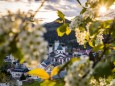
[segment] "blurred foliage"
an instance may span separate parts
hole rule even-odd
[[[27,84],[29,83],[24,83],[24,85],[22,86],[64,86],[64,81],[62,79],[58,79],[56,80],[46,80],[42,82],[34,81],[33,83]]]
[[[0,83],[9,82],[10,81],[10,77],[5,74],[6,73],[0,72]]]
[[[94,58],[94,60],[90,60],[94,62],[93,63],[92,69],[89,70],[82,78],[78,78],[82,72],[82,67],[81,70],[80,68],[81,72],[80,71],[77,77],[77,72],[76,72],[79,66],[75,67],[75,66],[75,62],[71,62],[73,63],[71,65],[69,62],[62,66],[62,69],[69,67],[68,69],[72,69],[74,66],[75,68],[75,71],[74,69],[66,72],[68,72],[67,77],[65,86],[89,86],[89,84],[83,84],[88,81],[91,86],[115,86],[110,84],[111,82],[113,85],[114,81],[114,76],[111,76],[115,73],[114,71],[115,67],[114,63],[115,63],[114,57],[115,59],[115,48],[114,50],[115,44],[114,46],[115,40],[115,20],[113,17],[115,17],[114,15],[110,17],[112,17],[112,18],[106,19],[107,15],[109,15],[109,12],[105,12],[105,14],[100,12],[101,7],[105,7],[104,9],[110,10],[110,8],[115,2],[115,0],[87,0],[84,6],[83,4],[79,1],[81,0],[76,0],[80,5],[82,8],[80,15],[76,16],[68,26],[70,30],[71,30],[75,31],[75,35],[78,43],[80,44],[78,45],[82,45],[86,46],[86,44],[90,44],[88,45],[92,47],[92,52],[89,53],[93,53],[97,54],[95,56],[97,57],[93,57],[89,55],[89,59],[92,58]],[[67,24],[64,21],[64,25],[63,25],[58,28],[57,29],[58,36],[63,36],[66,31],[66,28],[65,28]],[[76,65],[80,65],[82,60],[79,60],[77,64],[76,62]],[[80,81],[82,84],[75,82],[75,80],[82,80]],[[58,15],[61,19],[60,15],[62,15],[62,12],[58,12]],[[90,82],[93,82],[92,81],[96,83],[90,83]],[[73,76],[74,76],[74,78],[70,77]],[[86,78],[89,77],[90,79]],[[108,78],[112,77],[111,78],[111,79]],[[83,65],[85,64],[84,62]],[[72,74],[74,75],[71,75]]]
[[[24,83],[23,86],[40,86],[40,82],[36,81],[33,82],[28,84],[29,83]]]
[[[3,61],[4,57],[10,54],[11,54],[16,58],[21,61],[22,64],[25,60],[28,62],[28,66],[32,67],[37,66],[40,60],[45,57],[47,50],[47,42],[44,40],[43,35],[46,31],[45,28],[44,28],[40,25],[39,24],[38,20],[33,18],[34,14],[31,11],[26,13],[24,12],[19,11],[16,13],[15,13],[8,11],[7,15],[1,16],[0,19],[0,56],[1,60],[0,65]]]

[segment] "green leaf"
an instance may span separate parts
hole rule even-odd
[[[111,49],[106,49],[105,55],[109,55],[111,53]]]
[[[27,59],[23,58],[20,60],[20,64],[21,64]]]
[[[85,21],[87,25],[88,22],[93,22],[93,20],[89,17],[87,17]]]
[[[94,77],[98,79],[99,77],[103,77],[106,78],[107,77],[112,73],[110,64],[108,63],[110,62],[100,62],[95,66],[94,70],[94,74],[93,72]]]
[[[83,7],[80,1],[78,0],[77,1],[79,4],[80,5]]]
[[[112,37],[115,38],[115,20],[114,20],[111,26],[112,30],[111,28],[112,32]]]
[[[94,47],[93,46],[93,51],[96,52],[100,50],[103,50],[104,45],[102,44],[100,44],[98,45]]]
[[[58,36],[62,37],[65,33],[68,34],[70,33],[68,31],[66,32],[68,25],[69,24],[63,24],[63,25],[57,28],[57,32]]]
[[[63,20],[65,20],[65,16],[62,12],[58,10],[57,14],[58,14],[59,17]]]
[[[80,13],[81,14],[82,14],[88,9],[84,7]]]
[[[114,62],[115,64],[115,56],[112,56],[111,58],[111,62]]]
[[[98,30],[99,30],[101,26],[101,22],[97,21],[94,22],[90,25],[89,30],[91,36],[98,32]]]
[[[40,86],[55,86],[56,82],[52,80],[46,80],[41,83],[40,82]]]

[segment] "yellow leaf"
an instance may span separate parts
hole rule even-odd
[[[93,41],[90,41],[88,42],[91,47],[94,47],[93,43],[91,42]]]
[[[73,57],[71,60],[71,62],[80,61],[80,58],[76,57]]]
[[[66,35],[69,35],[71,32],[71,30],[68,26],[66,29]]]
[[[85,39],[88,41],[89,39],[89,34],[87,32],[86,35]]]
[[[113,48],[114,51],[115,49],[115,47],[111,47]]]
[[[57,32],[58,36],[62,37],[64,34],[64,32],[60,32],[59,28],[58,27]]]
[[[27,59],[24,58],[22,58],[20,62],[21,64]]]
[[[59,71],[59,67],[57,66],[56,68],[55,66],[51,73],[51,77],[57,75]]]
[[[49,74],[43,69],[41,68],[38,68],[34,69],[28,72],[29,75],[32,75],[37,76],[43,79],[49,79],[50,78]]]

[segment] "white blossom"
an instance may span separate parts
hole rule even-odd
[[[65,79],[65,83],[66,81],[65,86],[90,86],[89,82],[92,69],[92,62],[87,59],[82,59],[79,61],[77,61],[73,63],[73,64],[68,71],[66,76]],[[84,78],[82,77],[86,74],[87,74]]]
[[[115,86],[115,79],[114,79],[110,82],[109,86]]]
[[[103,33],[104,29],[100,29],[98,35],[96,36],[95,45],[96,46],[100,44],[103,44],[103,39],[104,39],[103,37]]]
[[[96,79],[92,77],[89,83],[92,85],[90,86],[108,86],[109,84],[108,82],[107,84],[107,79],[105,78],[101,78],[100,76],[99,80],[96,80]]]
[[[26,54],[30,58],[32,58],[27,61],[31,60],[30,61],[30,67],[31,65],[33,67],[33,63],[31,63],[32,60],[34,63],[39,63],[39,61],[40,61],[42,57],[43,59],[45,55],[47,50],[47,45],[48,45],[46,41],[44,40],[42,36],[43,36],[44,32],[41,31],[45,31],[41,29],[43,28],[41,27],[38,28],[42,28],[40,29],[39,30],[36,26],[34,29],[36,29],[30,32],[24,31],[19,34],[19,39],[20,37],[18,45],[19,45],[21,46],[17,46],[22,49],[23,54]],[[25,56],[25,58],[29,58],[27,57]],[[38,64],[36,64],[37,67]],[[39,59],[36,59],[37,58]],[[34,65],[35,66],[35,64]]]
[[[79,24],[80,26],[83,22],[83,18],[80,14],[80,16],[76,16],[72,21],[69,26],[70,29],[74,30],[74,29],[79,27]]]
[[[86,37],[88,34],[88,32],[86,31],[80,31],[79,28],[76,28],[75,31],[75,35],[77,39],[77,41],[79,44],[80,45],[84,45],[86,42]]]
[[[24,57],[27,63],[27,66],[33,67],[33,65],[37,67],[40,60],[46,56],[47,52],[47,45],[48,45],[46,41],[44,40],[43,35],[46,31],[46,29],[39,24],[34,22],[32,22],[34,19],[31,21],[31,16],[32,16],[30,12],[28,13],[26,13],[18,11],[17,13],[8,12],[8,14],[3,16],[1,16],[0,21],[0,36],[1,38],[3,34],[3,38],[1,39],[4,39],[3,43],[1,43],[0,48],[1,46],[0,52],[3,49],[8,52],[7,55],[9,52],[12,53],[12,52],[10,52],[11,49],[12,47],[8,45],[11,45],[12,41],[15,41],[14,45],[15,44],[17,45],[15,45],[21,52],[21,53]]]

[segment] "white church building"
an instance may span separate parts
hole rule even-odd
[[[53,46],[49,46],[49,51],[48,60],[50,60],[52,64],[62,64],[70,60],[71,56],[70,57],[66,51],[67,47],[63,45],[58,41],[55,41],[54,45]]]

